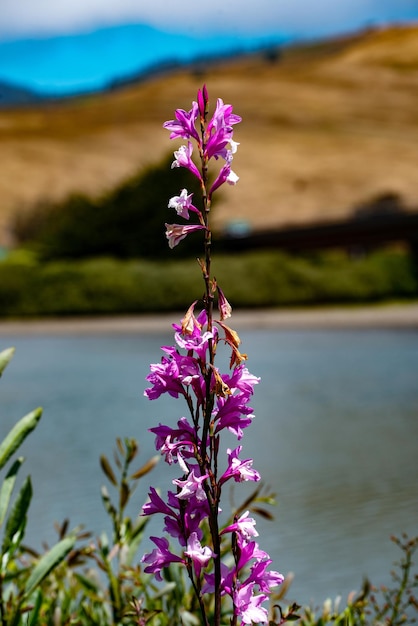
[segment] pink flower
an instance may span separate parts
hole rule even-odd
[[[190,233],[202,229],[206,230],[205,226],[201,225],[190,225],[168,224],[166,222],[166,235],[170,248],[174,248],[181,241]]]
[[[238,572],[247,566],[253,558],[256,562],[265,561],[271,562],[269,555],[265,551],[261,550],[256,542],[252,541],[248,541],[239,534],[237,537],[237,544],[239,557],[237,563],[236,568]]]
[[[253,582],[259,587],[260,591],[266,593],[270,593],[271,589],[282,584],[284,580],[284,576],[278,572],[273,570],[267,570],[267,567],[272,563],[271,558],[266,560],[259,560],[252,566],[250,576],[247,578],[246,583]]]
[[[261,478],[259,473],[252,468],[253,459],[241,460],[237,457],[242,450],[242,446],[239,446],[232,451],[229,449],[227,450],[228,458],[228,467],[218,482],[221,484],[233,477],[236,482],[251,481],[259,481]]]
[[[171,168],[184,167],[188,169],[200,180],[202,180],[201,175],[198,169],[194,163],[191,157],[193,150],[193,144],[189,141],[187,146],[183,145],[176,151],[174,153],[175,160],[173,162]]]
[[[228,385],[231,389],[236,389],[247,395],[248,398],[253,394],[254,390],[254,386],[260,382],[260,378],[255,376],[249,372],[248,368],[245,365],[241,364],[234,369],[232,375],[226,377],[226,381]]]
[[[175,479],[171,482],[177,486],[181,487],[181,491],[177,494],[177,498],[182,499],[188,499],[192,496],[195,496],[198,501],[206,500],[206,495],[204,490],[201,484],[208,478],[208,474],[201,476],[195,474],[195,469],[193,469],[189,474],[185,480]]]
[[[252,536],[258,536],[258,533],[255,528],[256,521],[252,518],[248,517],[249,511],[247,510],[232,524],[224,528],[221,532],[222,535],[228,532],[235,532],[240,534],[243,538],[248,539]]]
[[[200,577],[201,569],[207,565],[210,559],[215,556],[212,550],[208,547],[202,547],[200,542],[197,536],[196,532],[192,532],[187,542],[187,548],[184,553],[184,555],[189,557],[192,560],[196,574],[198,578]]]
[[[254,582],[241,586],[236,589],[233,594],[233,599],[235,611],[236,614],[241,617],[241,626],[254,623],[264,623],[268,621],[268,611],[260,605],[267,600],[268,596],[263,594],[253,595]]]
[[[168,208],[173,208],[176,210],[177,214],[186,219],[189,219],[189,210],[194,212],[200,214],[200,212],[191,202],[192,197],[194,193],[188,194],[187,189],[182,189],[179,196],[175,196],[170,199],[168,204]]]

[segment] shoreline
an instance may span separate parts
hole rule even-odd
[[[309,309],[276,309],[242,310],[233,311],[230,324],[237,330],[248,328],[255,329],[323,329],[418,329],[418,301],[411,304],[386,304],[345,307],[329,307]],[[32,320],[0,320],[0,336],[28,335],[123,334],[139,332],[171,332],[171,324],[180,320],[184,314],[184,313],[145,314],[141,315],[51,318]]]

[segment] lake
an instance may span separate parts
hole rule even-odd
[[[392,563],[401,555],[389,538],[392,533],[418,534],[418,332],[414,330],[279,330],[265,329],[240,332],[250,371],[261,378],[252,403],[256,417],[243,440],[243,458],[254,457],[254,466],[276,494],[277,506],[273,508],[274,521],[257,520],[260,547],[270,552],[277,570],[296,574],[289,595],[300,603],[321,604],[327,597],[344,596],[359,586],[367,573],[375,584],[389,583]],[[152,435],[146,430],[159,422],[172,423],[185,412],[182,402],[164,398],[151,403],[143,395],[150,362],[160,361],[160,345],[173,343],[169,326],[165,332],[98,334],[0,336],[1,349],[14,345],[17,353],[0,382],[0,437],[4,436],[16,420],[37,406],[45,408],[40,424],[24,444],[25,464],[21,471],[32,474],[34,490],[26,542],[38,547],[42,540],[54,541],[53,523],[69,516],[72,527],[82,522],[97,534],[110,528],[100,498],[100,486],[105,482],[99,466],[99,454],[111,456],[116,436],[137,438],[140,445],[139,466],[155,453]],[[163,462],[139,484],[130,513],[137,515],[151,483],[165,491],[170,487],[171,476]],[[245,486],[237,485],[233,493],[236,503],[245,495]]]

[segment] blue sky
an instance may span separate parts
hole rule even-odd
[[[182,60],[207,52],[214,52],[236,48],[247,49],[264,42],[328,36],[352,31],[371,25],[384,25],[396,22],[418,21],[418,0],[212,0],[208,4],[187,0],[75,0],[60,2],[56,0],[0,0],[0,78],[43,91],[65,93],[102,86],[112,79],[146,67],[165,58]],[[141,23],[149,28],[140,28]]]

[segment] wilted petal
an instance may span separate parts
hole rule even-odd
[[[218,293],[218,306],[220,314],[221,320],[222,321],[230,317],[231,317],[232,309],[231,305],[229,303],[220,287],[219,286],[217,287]]]
[[[206,230],[206,227],[202,225],[190,225],[168,224],[166,222],[166,235],[170,248],[173,248],[190,233],[199,230]]]

